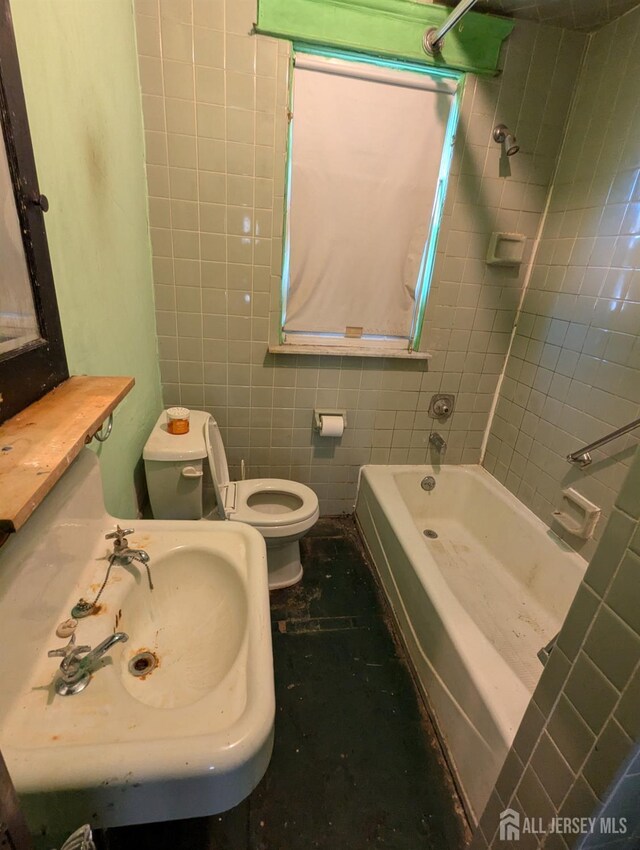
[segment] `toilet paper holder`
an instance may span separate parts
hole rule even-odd
[[[342,418],[344,423],[344,427],[347,428],[347,414],[345,409],[314,409],[314,429],[320,433],[322,426],[322,416],[338,416]]]

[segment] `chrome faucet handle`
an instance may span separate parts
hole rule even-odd
[[[131,528],[123,529],[118,524],[115,531],[105,534],[105,540],[114,540],[114,553],[118,553],[128,548],[128,542],[125,536],[134,533],[135,529]]]
[[[85,654],[91,651],[91,647],[84,645],[77,646],[75,642],[75,634],[72,634],[71,638],[66,646],[54,649],[48,651],[48,657],[60,657],[63,659],[60,665],[61,669],[66,670],[77,660],[79,655]]]
[[[104,539],[115,539],[118,545],[122,545],[124,543],[126,535],[134,533],[135,529],[131,528],[127,529],[122,529],[118,524],[115,531],[106,534]]]

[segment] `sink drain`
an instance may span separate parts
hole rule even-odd
[[[128,665],[128,669],[131,674],[136,677],[142,677],[147,675],[155,669],[158,664],[158,660],[154,653],[148,651],[144,651],[138,653],[131,658]]]
[[[435,530],[431,529],[425,529],[423,532],[424,536],[425,536],[430,539],[434,539],[438,538],[438,534]]]

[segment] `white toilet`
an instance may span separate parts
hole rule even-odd
[[[226,519],[244,522],[259,530],[266,541],[270,590],[292,586],[301,579],[303,571],[300,559],[299,541],[318,519],[319,509],[317,495],[306,485],[283,479],[250,479],[234,482],[230,481],[225,449],[217,423],[210,414],[200,411],[190,411],[190,432],[181,436],[168,433],[166,412],[161,413],[143,451],[148,489],[153,516],[157,519],[204,519],[203,494],[204,460],[208,461],[217,503],[216,510],[205,519]]]

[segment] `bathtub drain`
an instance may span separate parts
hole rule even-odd
[[[426,529],[422,532],[427,538],[434,539],[438,538],[438,534],[435,530],[431,529]]]

